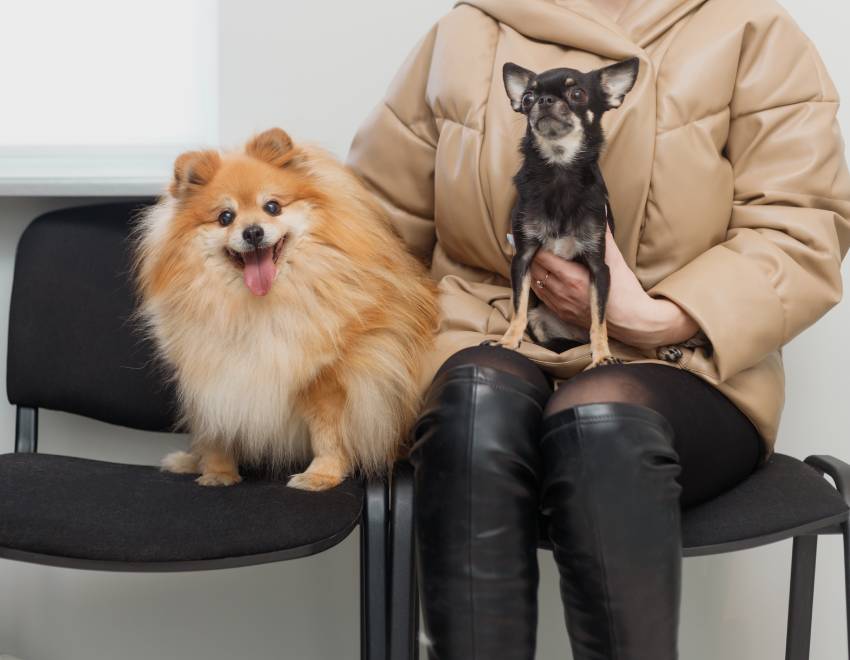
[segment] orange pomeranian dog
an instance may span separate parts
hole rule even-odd
[[[170,190],[141,217],[137,232],[137,279],[141,298],[140,313],[161,354],[175,376],[184,423],[191,432],[191,451],[171,453],[162,460],[163,469],[179,473],[199,473],[198,484],[213,486],[239,483],[239,463],[285,468],[312,459],[305,471],[291,477],[287,485],[309,491],[333,488],[356,469],[369,475],[384,471],[397,454],[401,442],[417,411],[421,356],[431,347],[438,320],[435,287],[392,229],[378,202],[342,164],[317,148],[294,145],[284,130],[270,129],[251,140],[242,153],[222,155],[214,151],[189,152],[178,157]]]

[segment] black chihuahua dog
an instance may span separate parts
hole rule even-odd
[[[498,344],[517,349],[527,328],[533,340],[551,350],[559,352],[588,340],[586,332],[563,321],[532,295],[530,265],[537,251],[542,247],[566,259],[581,262],[589,269],[591,288],[591,320],[590,337],[592,366],[617,363],[609,348],[605,315],[610,285],[609,270],[604,260],[606,224],[614,231],[614,219],[598,160],[605,141],[600,119],[606,111],[621,106],[626,95],[632,89],[638,73],[639,59],[633,58],[587,73],[567,68],[552,69],[538,75],[511,62],[503,66],[503,80],[513,109],[527,117],[527,129],[520,148],[524,161],[514,180],[518,193],[511,219],[513,241],[516,252],[511,264],[513,315],[509,328]],[[700,331],[696,336],[681,344],[659,347],[656,352],[659,359],[675,362],[682,357],[681,347],[702,347],[708,357],[713,353],[710,340]],[[545,287],[545,281],[537,281],[538,288]]]
[[[566,68],[553,69],[537,74],[510,62],[503,66],[503,80],[513,109],[527,116],[527,129],[520,146],[524,161],[514,180],[519,195],[511,217],[515,253],[511,266],[513,316],[507,332],[498,343],[509,348],[517,349],[527,328],[538,343],[553,350],[563,349],[564,341],[585,340],[586,333],[563,322],[544,305],[537,304],[529,311],[531,288],[530,265],[537,251],[544,248],[566,259],[584,263],[590,272],[591,314],[590,340],[593,366],[618,363],[609,350],[605,314],[610,285],[609,269],[604,260],[606,224],[614,229],[614,220],[598,160],[605,141],[600,119],[606,111],[620,106],[636,80],[639,64],[637,57],[586,73]]]

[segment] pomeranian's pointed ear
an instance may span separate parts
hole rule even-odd
[[[287,164],[292,158],[293,143],[289,135],[283,130],[279,128],[273,128],[256,135],[245,147],[246,154],[280,168]]]
[[[608,109],[620,107],[625,96],[633,88],[639,69],[639,59],[635,57],[609,66],[599,70],[600,82],[605,98],[605,102]]]
[[[510,62],[503,65],[503,79],[506,91],[511,103],[512,109],[518,112],[522,112],[522,97],[535,76],[533,72]]]
[[[179,198],[197,190],[208,184],[212,179],[220,167],[221,161],[219,152],[212,150],[192,151],[184,153],[177,157],[174,166],[174,177],[170,190],[173,196]]]

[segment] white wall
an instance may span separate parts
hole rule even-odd
[[[252,658],[351,659],[358,654],[357,545],[356,535],[326,554],[296,562],[218,572],[175,575],[103,574],[40,567],[0,560],[0,651],[28,660],[107,660]],[[409,47],[451,3],[414,0],[374,0],[370,2],[274,3],[258,0],[221,0],[221,143],[235,145],[253,131],[280,124],[297,137],[319,141],[343,157],[357,125],[377,100]],[[685,561],[681,657],[697,660],[771,660],[783,656],[790,543],[785,543],[743,553]],[[846,401],[850,357],[842,348],[850,322],[850,305],[843,304],[787,348],[788,400],[780,440],[780,450],[802,458],[812,452],[832,453],[850,460],[850,408]],[[168,449],[182,445],[181,437],[141,434],[48,411],[42,413],[42,451],[152,464]],[[839,538],[821,540],[812,657],[821,660],[846,658]],[[841,3],[786,0],[785,4],[817,43],[841,92],[850,97],[850,60],[845,31],[849,12]],[[85,200],[0,199],[0,328],[5,329],[14,249],[23,226],[41,211]],[[541,553],[541,612],[539,657],[544,660],[569,657],[551,556]],[[0,403],[0,452],[12,450],[12,407]],[[842,111],[844,134],[850,136],[850,103]],[[0,333],[0,364],[5,364],[5,332]],[[845,282],[850,284],[850,269],[845,265]]]

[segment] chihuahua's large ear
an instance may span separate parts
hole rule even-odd
[[[599,70],[600,84],[605,96],[605,101],[607,108],[616,108],[621,105],[625,96],[633,88],[639,69],[639,59],[635,57],[609,66]]]
[[[289,135],[283,130],[279,128],[272,128],[257,135],[249,141],[245,148],[245,153],[248,155],[268,163],[276,167],[283,167],[292,159],[293,143]]]
[[[221,161],[219,152],[212,150],[192,151],[184,153],[177,157],[174,166],[174,177],[170,189],[171,195],[179,199],[201,188],[210,182],[220,167]]]
[[[524,94],[535,75],[533,72],[510,62],[503,65],[503,79],[506,91],[514,111],[522,112],[522,98]]]

